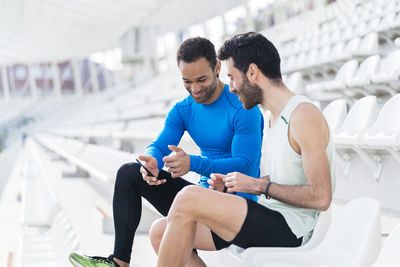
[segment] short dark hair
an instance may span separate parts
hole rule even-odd
[[[253,32],[247,32],[249,33],[237,34],[230,39],[225,41],[218,54],[218,59],[222,61],[232,57],[235,67],[245,74],[247,71],[250,64],[252,63],[256,64],[263,74],[268,78],[276,82],[280,82],[282,79],[280,67],[280,57],[278,52],[274,45],[265,37],[261,34]]]
[[[214,69],[217,62],[217,58],[214,46],[211,41],[205,38],[199,37],[193,37],[195,38],[190,38],[184,41],[180,46],[177,53],[177,60],[178,66],[181,61],[188,63],[194,62],[203,57],[209,62],[211,68]]]

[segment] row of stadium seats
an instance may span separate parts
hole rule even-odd
[[[348,41],[343,41],[325,45],[319,48],[315,48],[285,57],[282,58],[282,72],[287,74],[298,71],[310,71],[323,67],[328,64],[330,65],[337,66],[341,64],[345,61],[354,58],[361,58],[361,59],[374,54],[379,53],[379,42],[377,33],[373,32],[362,38],[357,37]]]
[[[337,214],[333,214],[331,221],[327,221],[324,227],[324,232],[320,233],[319,240],[310,246],[305,245],[297,248],[250,248],[236,254],[242,259],[246,266],[261,266],[265,267],[292,266],[370,266],[375,260],[381,247],[381,240],[380,209],[379,204],[376,200],[365,198],[360,198],[352,201],[345,205]]]
[[[340,42],[345,42],[358,37],[362,37],[372,32],[377,32],[382,36],[388,33],[390,37],[390,31],[399,27],[400,17],[398,13],[400,9],[400,2],[396,0],[390,1],[369,0],[355,5],[353,1],[337,1],[323,8],[317,9],[292,19],[279,25],[268,31],[273,37],[280,32],[282,33],[278,39],[277,37],[278,47],[283,58],[298,53],[320,48],[326,45],[334,44]]]
[[[382,160],[376,153],[380,151],[385,151],[389,153],[400,163],[400,122],[397,120],[393,120],[393,116],[400,113],[400,94],[397,94],[388,100],[383,106],[380,112],[378,112],[378,104],[376,96],[367,96],[357,101],[351,108],[347,114],[347,106],[345,100],[338,100],[334,101],[325,108],[324,113],[333,132],[333,136],[337,154],[337,160],[342,163],[346,175],[348,174],[351,162],[348,149],[358,154],[372,170],[374,175],[378,181],[382,167]]]
[[[368,266],[377,267],[392,267],[400,265],[400,258],[397,252],[400,242],[400,225],[397,225],[388,238],[381,249],[380,222],[380,210],[379,203],[375,200],[367,198],[360,198],[351,201],[344,206],[338,213],[333,215],[331,223],[327,227],[326,233],[323,233],[321,240],[312,247],[286,248],[250,248],[240,253],[233,253],[244,262],[245,266],[258,267],[331,266],[339,266],[364,267]]]
[[[399,261],[394,248],[398,246],[399,239],[398,234],[398,230],[394,230],[389,237],[380,254],[381,241],[380,216],[379,205],[377,201],[369,199],[358,199],[350,202],[336,214],[331,218],[331,210],[326,211],[320,216],[313,237],[308,244],[303,247],[293,249],[291,248],[250,248],[244,251],[234,247],[225,250],[224,253],[219,255],[230,263],[229,257],[235,257],[242,265],[249,266],[282,266],[319,266],[323,264],[326,266],[334,265],[347,266],[370,266],[375,262],[374,267],[383,266],[394,266],[392,265],[385,265],[388,261],[395,263]],[[47,139],[47,144],[44,146],[50,147],[49,142],[64,148],[70,147],[78,153],[83,151],[89,146],[75,140],[63,140],[59,137],[49,136],[42,136],[38,139],[42,139],[41,143],[44,144],[43,139]],[[102,165],[107,164],[113,159],[115,154],[110,154],[110,150],[99,147],[90,155],[89,153],[82,153],[82,158],[90,158],[97,157],[101,160],[91,163],[100,169]],[[343,100],[334,102],[324,110],[327,112]],[[335,126],[332,121],[331,126],[340,129],[339,123]],[[338,250],[339,245],[342,249]]]
[[[383,92],[393,95],[400,90],[399,82],[400,68],[400,50],[395,50],[383,59],[378,55],[374,55],[367,58],[359,64],[358,60],[354,59],[349,61],[342,65],[333,80],[326,80],[315,83],[308,84],[306,87],[306,91],[310,94],[323,91],[341,91],[346,95],[348,94],[361,93],[365,95]]]
[[[398,94],[387,101],[378,115],[378,100],[376,96],[367,96],[359,100],[355,103],[347,115],[347,104],[348,100],[337,100],[332,102],[324,109],[324,113],[333,130],[334,142],[339,153],[343,146],[351,148],[359,154],[366,160],[368,165],[371,165],[376,177],[379,177],[376,164],[380,160],[375,160],[371,161],[369,156],[363,151],[368,149],[373,158],[375,155],[374,150],[380,150],[389,152],[398,160],[400,159],[398,149],[400,146],[400,141],[399,137],[400,125],[391,119],[394,114],[400,114],[400,95]],[[69,144],[63,146],[75,155],[83,150],[84,145],[81,141],[71,140],[70,138],[74,138],[95,144],[107,140],[105,143],[112,144],[113,148],[122,149],[121,143],[130,143],[133,148],[135,142],[141,141],[147,144],[151,142],[156,136],[163,123],[163,119],[161,118],[155,121],[147,120],[132,122],[130,123],[130,127],[123,126],[120,123],[98,124],[98,127],[69,129],[67,128],[57,128],[46,131],[51,134],[69,138],[56,140],[52,142],[59,145],[68,140]],[[192,140],[185,134],[182,144],[189,146],[194,147]],[[70,161],[74,162],[79,165],[80,159],[75,159],[71,157]],[[88,150],[91,146],[96,147],[99,146],[88,145],[84,148]],[[112,172],[105,176],[113,176],[116,172]],[[334,83],[326,82],[329,87]],[[123,149],[132,152],[135,149]],[[349,164],[347,164],[345,170],[349,170]],[[338,160],[343,159],[338,153]],[[142,153],[143,151],[136,150],[137,153]],[[59,150],[59,154],[66,153]],[[379,170],[382,164],[378,164]],[[131,156],[127,156],[126,159],[131,158]],[[90,160],[90,155],[86,157]],[[82,158],[83,153],[79,155]],[[48,138],[41,142],[45,142]]]
[[[57,197],[53,190],[43,169],[36,150],[36,147],[31,140],[27,140],[25,149],[22,190],[22,226],[15,266],[27,267],[40,266],[70,266],[67,257],[71,250],[75,250],[79,249],[79,244],[75,232],[60,205]]]
[[[381,38],[389,42],[394,41],[388,37],[392,37],[392,31],[397,30],[400,26],[400,15],[398,14],[399,10],[395,10],[381,17],[376,17],[368,21],[358,21],[353,26],[349,21],[347,17],[343,19],[343,25],[340,26],[332,26],[332,30],[323,30],[327,24],[325,23],[320,26],[320,33],[316,32],[310,37],[300,37],[298,39],[282,44],[281,55],[284,58],[305,52],[309,52],[315,49],[321,49],[325,47],[335,45],[341,43],[347,43],[351,42],[356,43],[368,36],[375,34]],[[334,20],[332,24],[340,24],[339,20]],[[364,41],[363,48],[368,42]]]

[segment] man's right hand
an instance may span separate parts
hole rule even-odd
[[[223,192],[225,185],[224,181],[222,180],[224,179],[226,175],[218,174],[214,174],[214,173],[210,175],[211,180],[210,178],[207,182],[210,184],[209,188],[220,192]]]
[[[159,171],[157,162],[156,158],[153,157],[148,155],[140,155],[139,154],[138,159],[144,162],[144,166],[153,174],[156,176],[149,176],[149,175],[146,170],[142,167],[141,166],[140,171],[142,174],[143,179],[150,185],[160,185],[166,182],[166,179],[158,180],[157,177],[159,175]]]

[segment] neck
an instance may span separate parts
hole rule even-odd
[[[262,86],[261,84],[261,88],[263,88],[264,96],[264,100],[262,104],[262,105],[270,111],[272,116],[275,117],[279,116],[290,99],[291,97],[295,95],[295,94],[288,89],[285,84],[281,83],[280,85],[270,84],[267,86]]]
[[[207,101],[202,104],[210,104],[214,102],[218,99],[222,92],[225,85],[221,80],[217,79],[217,83],[215,92],[214,93],[211,98]]]

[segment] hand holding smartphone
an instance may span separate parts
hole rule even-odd
[[[148,176],[150,176],[154,177],[156,176],[152,174],[144,165],[139,159],[136,159],[137,163],[143,167],[145,169],[148,174]]]

